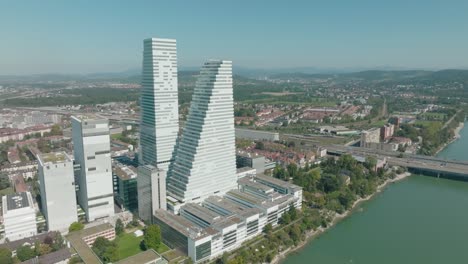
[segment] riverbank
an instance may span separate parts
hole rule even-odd
[[[364,198],[360,198],[355,201],[349,210],[346,211],[342,214],[335,214],[332,220],[328,226],[324,228],[320,227],[315,230],[311,231],[306,234],[306,238],[300,243],[297,246],[291,247],[281,252],[280,251],[271,262],[273,264],[278,264],[287,257],[288,254],[295,252],[301,249],[319,235],[325,232],[329,229],[335,226],[338,222],[351,215],[359,204],[363,202],[371,199],[377,194],[381,192],[388,184],[396,182],[402,180],[411,175],[409,172],[405,172],[396,176],[394,179],[388,179],[383,183],[379,185],[374,193]]]
[[[449,145],[454,142],[460,138],[460,132],[464,127],[464,122],[460,122],[458,127],[454,129],[454,137],[448,142],[444,144],[438,149],[434,155],[435,156]]]

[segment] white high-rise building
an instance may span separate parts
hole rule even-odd
[[[152,217],[156,209],[161,209],[166,210],[166,170],[161,170],[151,165],[138,166],[137,188],[138,192],[138,203],[139,217],[143,220],[150,222],[152,222]]]
[[[161,169],[167,170],[172,157],[179,129],[178,122],[178,93],[177,70],[177,63],[176,40],[170,39],[151,38],[144,41],[142,83],[140,103],[141,108],[140,141],[140,163],[152,165]]]
[[[10,194],[2,197],[3,222],[5,233],[5,237],[11,241],[19,240],[25,238],[37,235],[36,214],[32,197],[29,192],[22,192],[20,193]]]
[[[42,210],[47,222],[48,230],[64,231],[68,230],[70,224],[78,220],[77,213],[76,198],[74,176],[74,168],[72,159],[65,152],[55,152],[57,153],[38,154],[38,167],[40,186]]]
[[[232,61],[208,61],[202,68],[196,84],[186,124],[181,137],[177,144],[174,159],[170,166],[169,171],[167,188],[168,194],[182,202],[195,201],[200,201],[213,194],[222,194],[236,187],[236,163],[233,103]]]
[[[76,117],[72,116],[72,137],[74,148],[75,163],[80,165],[80,169],[78,175],[76,175],[76,182],[79,186],[78,197],[78,202],[86,214],[87,221],[93,221],[97,219],[112,216],[114,215],[113,180],[112,175],[110,145],[109,127],[107,119],[97,119],[86,117]]]

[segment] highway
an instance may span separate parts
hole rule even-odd
[[[335,145],[326,147],[329,153],[334,154],[347,153],[362,156],[371,156],[380,159],[386,158],[389,165],[400,166],[425,171],[430,171],[436,173],[461,175],[468,177],[468,162],[466,161],[447,160],[429,156],[417,155],[405,153],[404,152],[402,157],[400,152],[392,152],[356,147],[351,147]]]

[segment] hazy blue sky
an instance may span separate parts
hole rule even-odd
[[[177,38],[179,66],[200,66],[204,60],[211,58],[231,59],[238,66],[253,68],[281,68],[310,66],[324,68],[374,67],[385,66],[417,68],[468,68],[468,1],[394,0],[292,1],[256,1],[252,0],[214,1],[203,0],[169,1],[83,1],[28,1],[0,0],[0,74],[49,73],[47,72],[76,73],[119,71],[139,67],[141,63],[142,39],[150,37]]]

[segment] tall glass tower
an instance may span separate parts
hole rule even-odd
[[[195,88],[186,124],[181,136],[177,143],[174,158],[169,169],[167,189],[169,195],[183,202],[200,201],[211,195],[224,193],[236,187],[235,131],[234,126],[233,99],[232,61],[210,61],[205,63],[201,70]]]
[[[179,128],[178,123],[178,93],[177,70],[177,63],[176,40],[170,39],[151,38],[144,40],[142,83],[140,102],[141,109],[140,132],[140,163],[154,166],[160,169],[167,170],[173,153]]]

